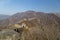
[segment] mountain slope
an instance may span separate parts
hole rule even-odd
[[[60,40],[60,18],[54,14],[48,14],[41,12],[29,11],[25,11],[27,12],[18,13],[12,16],[5,20],[1,21],[0,22],[0,26],[3,26],[3,28],[12,28],[10,29],[14,28],[20,31],[21,35],[20,38],[21,36],[21,40]],[[22,29],[22,30],[21,31],[21,29]]]
[[[46,14],[38,12],[39,13],[34,14],[35,16],[33,17],[30,16],[27,20],[27,18],[25,18],[15,24],[16,25],[18,25],[18,26],[14,26],[14,25],[11,27],[16,27],[17,29],[20,24],[21,27],[19,27],[23,29],[23,30],[21,38],[22,36],[22,40],[24,39],[27,40],[60,40],[60,35],[59,37],[60,33],[60,20],[56,15],[52,14]],[[30,13],[29,15],[31,15]],[[18,30],[20,30],[19,28]],[[27,14],[26,13],[26,15],[27,15]],[[22,26],[22,25],[23,25],[24,26]],[[32,14],[32,15],[33,15],[33,14]]]
[[[56,14],[59,18],[60,17],[60,13],[56,13],[55,16]]]

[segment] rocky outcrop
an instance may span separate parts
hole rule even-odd
[[[19,35],[21,35],[13,30],[7,29],[3,29],[5,30],[0,31],[0,40],[16,40],[20,39]]]

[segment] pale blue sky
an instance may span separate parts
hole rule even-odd
[[[59,14],[60,10],[60,0],[0,0],[0,14],[12,15],[13,14],[19,12],[30,10],[38,11],[43,12],[54,12],[52,13],[58,12]]]

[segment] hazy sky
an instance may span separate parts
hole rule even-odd
[[[0,0],[0,14],[4,14],[11,15],[17,12],[20,12],[30,10],[38,11],[43,12],[60,12],[60,0]]]

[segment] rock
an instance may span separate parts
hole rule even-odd
[[[19,38],[19,33],[16,32],[12,30],[8,29],[3,29],[5,30],[0,31],[0,40],[18,40]]]

